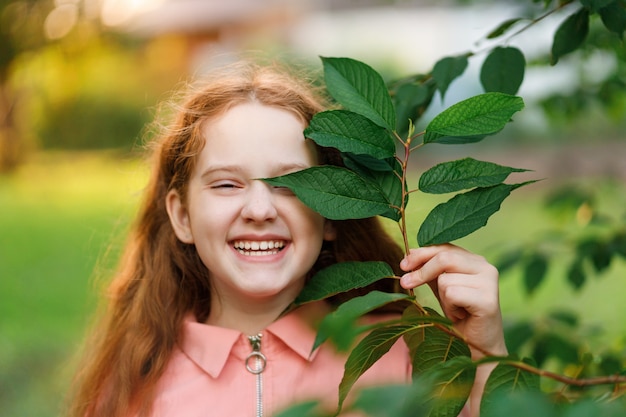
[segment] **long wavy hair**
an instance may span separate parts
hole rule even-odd
[[[178,106],[172,122],[153,142],[153,168],[138,215],[131,230],[116,274],[109,287],[107,308],[86,343],[85,356],[77,374],[75,391],[70,402],[70,415],[74,417],[126,416],[132,413],[148,414],[155,386],[177,341],[184,316],[192,311],[200,322],[207,319],[210,309],[210,287],[208,270],[201,261],[193,245],[184,244],[176,238],[166,211],[165,202],[167,193],[175,188],[185,200],[188,181],[204,144],[202,125],[239,103],[253,101],[291,111],[307,124],[315,113],[327,108],[328,103],[321,89],[315,86],[313,79],[286,71],[281,65],[261,65],[250,63],[240,63],[216,72],[202,83],[194,86]],[[376,218],[334,222],[337,234],[336,241],[325,243],[311,274],[324,267],[337,262],[356,260],[385,260],[396,270],[403,253],[393,238],[389,236]],[[321,164],[342,165],[336,149],[318,148]],[[383,280],[382,290],[399,291],[393,280]]]

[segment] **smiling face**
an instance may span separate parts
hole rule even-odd
[[[278,298],[290,303],[302,288],[307,273],[318,257],[323,239],[332,240],[334,233],[323,217],[307,207],[287,189],[273,187],[257,179],[282,175],[312,166],[317,163],[315,148],[303,135],[304,125],[296,115],[288,111],[254,102],[235,105],[222,115],[207,122],[203,130],[206,142],[188,184],[185,202],[176,191],[169,192],[167,200],[168,212],[177,237],[185,243],[194,244],[201,259],[208,269],[214,295],[221,302],[250,302]]]

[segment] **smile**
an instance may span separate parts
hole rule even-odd
[[[273,255],[279,253],[283,249],[285,245],[285,241],[235,241],[234,244],[234,248],[241,254],[248,256],[262,256]]]

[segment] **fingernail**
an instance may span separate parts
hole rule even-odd
[[[410,279],[408,275],[403,275],[400,280],[400,282],[401,286],[405,288],[411,285]]]

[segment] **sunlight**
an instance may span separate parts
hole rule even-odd
[[[101,11],[101,19],[103,23],[108,26],[118,26],[127,22],[132,18],[139,14],[147,12],[156,8],[162,4],[165,0],[103,0]]]
[[[48,39],[60,39],[68,34],[77,22],[78,18],[78,12],[77,1],[67,0],[64,1],[58,0],[55,3],[55,8],[49,13],[44,22],[44,30]]]

